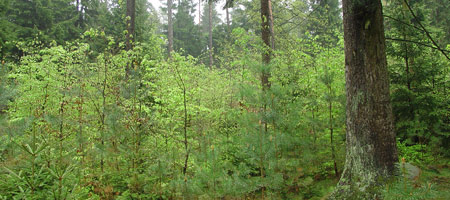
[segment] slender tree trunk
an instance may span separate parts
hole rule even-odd
[[[76,10],[79,16],[78,17],[78,21],[76,23],[77,27],[80,27],[81,23],[80,25],[81,19],[81,15],[82,15],[80,7],[80,0],[76,0]]]
[[[78,152],[81,156],[81,160],[80,162],[82,168],[84,164],[85,155],[84,152],[84,147],[83,142],[84,144],[83,131],[83,107],[84,101],[83,97],[84,89],[84,84],[82,83],[80,83],[80,89],[78,105],[78,118],[79,128],[78,132],[79,136],[79,143]]]
[[[133,44],[135,40],[135,0],[127,0],[126,21],[127,30],[126,39],[126,49],[127,51],[132,49],[133,48]],[[126,79],[130,74],[130,68],[132,68],[133,64],[133,62],[130,63],[132,64],[127,64],[126,69]]]
[[[261,0],[260,2],[261,6],[260,10],[261,14],[261,36],[263,43],[262,61],[264,66],[260,75],[261,81],[262,90],[264,95],[270,87],[269,76],[270,78],[270,71],[267,66],[271,60],[271,56],[270,33],[270,26],[269,22],[270,16],[269,0]],[[261,144],[263,139],[262,134],[267,133],[268,131],[267,121],[263,118],[261,121],[261,128],[264,127],[260,134],[261,134]],[[260,169],[261,179],[265,178],[263,162],[260,159]],[[264,184],[261,189],[261,199],[264,200],[265,188]],[[265,115],[267,110],[267,103],[264,103],[262,107],[263,111],[263,115]],[[262,150],[262,144],[259,149]],[[262,159],[262,157],[259,158]]]
[[[214,63],[213,56],[213,51],[212,34],[212,12],[213,6],[212,8],[213,3],[212,0],[209,0],[208,2],[209,20],[208,28],[209,30],[209,61],[209,66],[212,67]]]
[[[172,12],[172,8],[173,0],[169,0],[167,1],[168,7],[168,41],[168,57],[171,58],[171,53],[173,50],[173,29]]]
[[[411,90],[410,72],[409,65],[409,60],[408,45],[407,43],[403,43],[404,47],[405,54],[404,55],[405,66],[405,70],[407,82],[407,86],[408,90]],[[406,33],[406,31],[404,25],[402,25],[403,39],[403,40],[407,41],[408,39]],[[402,10],[402,16],[404,20],[405,18],[405,12],[408,10],[405,8],[403,9]]]
[[[227,6],[225,10],[226,10],[226,16],[227,30],[230,34],[231,31],[230,22],[229,13],[229,9]]]
[[[262,58],[264,64],[269,64],[271,60],[270,37],[270,26],[269,22],[270,16],[269,0],[261,0],[261,18],[262,22],[261,23],[261,37],[264,43],[265,48],[264,49],[263,53]],[[267,69],[262,71],[261,76],[261,83],[264,90],[270,88],[270,85],[269,80],[270,74]]]
[[[312,131],[314,139],[313,142],[313,149],[316,150],[316,146],[317,136],[315,128],[315,116],[314,107],[311,108],[312,120],[313,120],[312,127]]]
[[[76,9],[79,15],[78,16],[78,20],[75,22],[78,28],[84,28],[85,12],[84,14],[85,10],[84,11],[85,7],[83,4],[84,1],[80,0],[77,0],[76,3]]]
[[[328,103],[329,103],[329,123],[330,137],[331,153],[334,166],[335,175],[338,179],[339,175],[339,172],[337,167],[336,156],[334,141],[333,134],[334,134],[333,119],[332,111],[333,109],[333,103],[331,99],[330,99]],[[332,87],[330,82],[328,86],[327,86],[329,91],[329,95],[333,94],[332,93]]]
[[[101,144],[102,148],[105,148],[105,128],[106,122],[105,124],[106,112],[106,98],[107,98],[106,94],[107,84],[108,66],[107,62],[108,62],[107,58],[105,58],[104,67],[104,73],[102,89],[101,93],[102,97],[102,103],[101,112],[100,110],[98,111],[102,113],[100,114],[100,118]],[[102,150],[101,155],[100,164],[102,174],[104,171],[104,153]]]
[[[64,153],[64,147],[63,143],[64,139],[64,134],[65,114],[65,106],[68,102],[64,99],[66,98],[66,93],[64,92],[62,97],[61,99],[59,112],[60,116],[59,133],[58,137],[59,145],[59,158],[57,162],[57,166],[61,168],[63,168],[65,163],[64,162],[63,151]],[[63,189],[63,177],[62,175],[58,175],[58,197],[62,199]],[[66,82],[67,77],[65,75],[63,82],[63,88],[61,88],[65,91],[67,89]]]
[[[187,180],[186,175],[189,156],[188,143],[187,132],[188,116],[187,111],[186,92],[186,88],[183,83],[183,97],[184,115],[184,126],[183,128],[184,138],[185,154],[185,158],[183,170],[183,175],[185,175],[185,183]]]
[[[127,0],[126,8],[127,6],[126,15],[127,19],[126,20],[127,25],[126,44],[126,48],[127,50],[131,50],[132,49],[132,45],[135,40],[134,38],[135,28],[135,0]]]
[[[269,25],[270,25],[271,41],[271,48],[274,49],[275,49],[275,40],[274,25],[272,9],[272,5],[271,0],[268,0],[269,11],[270,21]]]
[[[410,73],[409,61],[408,52],[408,47],[406,43],[404,43],[405,53],[404,57],[405,65],[405,71],[407,82],[407,86],[408,90],[411,90],[411,86]],[[404,39],[406,39],[406,37],[404,34]]]
[[[390,177],[394,175],[395,167],[398,158],[397,153],[391,104],[390,103],[389,84],[385,48],[385,41],[381,0],[343,0],[343,8],[346,78],[347,106],[346,111],[347,119],[346,123],[347,127],[346,140],[347,147],[345,167],[339,183],[330,199],[381,199],[377,186],[381,185]]]
[[[199,24],[201,24],[201,1],[203,0],[199,0],[199,17],[198,15],[199,19]]]

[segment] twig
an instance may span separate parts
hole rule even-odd
[[[385,17],[389,19],[391,19],[400,23],[407,26],[412,27],[423,32],[425,31],[421,28],[414,25],[408,23],[401,20],[387,15],[382,15]]]
[[[430,34],[422,24],[416,16],[412,9],[408,3],[407,0],[403,0],[411,14],[423,30],[426,34],[427,36],[432,42],[439,51],[450,61],[450,57],[445,53],[445,51],[440,48],[431,36]]]
[[[384,39],[389,40],[403,42],[408,42],[416,44],[427,47],[434,49],[440,50],[446,52],[450,53],[450,51],[446,50],[443,50],[438,48],[434,46],[419,42],[410,40],[401,39],[395,38],[391,38],[387,37]]]

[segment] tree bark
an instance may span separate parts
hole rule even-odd
[[[208,2],[209,20],[208,28],[209,34],[209,66],[212,67],[214,63],[213,56],[213,52],[212,35],[212,3],[213,3],[212,0],[209,0]]]
[[[167,1],[168,7],[168,41],[168,57],[171,58],[171,53],[173,50],[173,29],[172,12],[172,8],[173,0],[169,0]]]
[[[344,171],[336,189],[329,199],[380,199],[378,186],[382,186],[385,181],[394,174],[395,164],[398,160],[389,90],[389,81],[385,49],[385,40],[382,13],[382,6],[380,0],[343,0],[343,8],[346,78],[347,106],[346,111],[347,119],[346,123],[347,127],[346,140],[347,147]]]
[[[330,137],[331,153],[334,166],[335,175],[338,179],[339,177],[339,172],[337,167],[336,156],[335,147],[333,137],[334,132],[333,121],[333,117],[332,113],[333,109],[333,103],[331,98],[328,103],[329,113],[329,123]],[[332,93],[332,87],[330,82],[327,86],[329,94],[330,96]]]
[[[270,21],[269,25],[270,25],[271,41],[271,49],[275,49],[275,40],[274,25],[272,9],[272,5],[271,0],[268,0],[269,11]]]
[[[270,31],[270,22],[269,24],[270,15],[269,0],[261,0],[261,10],[260,8],[261,14],[261,37],[264,44],[262,59],[264,64],[269,64],[271,60],[271,56]],[[270,88],[270,84],[269,80],[270,74],[266,68],[262,71],[261,76],[261,83],[264,90]]]

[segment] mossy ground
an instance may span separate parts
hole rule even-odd
[[[431,164],[420,167],[422,171],[420,177],[416,180],[407,179],[400,177],[395,181],[381,188],[380,188],[385,200],[412,200],[416,199],[445,200],[450,199],[450,159],[443,159],[437,164]],[[311,191],[315,191],[312,196],[299,195],[291,196],[291,199],[327,199],[335,188],[337,183],[337,180],[329,176],[327,179],[315,181],[311,187]]]
[[[445,200],[450,199],[450,159],[442,159],[439,163],[435,164],[431,164],[420,167],[422,172],[418,179],[414,180],[404,178],[400,178],[395,182],[387,185],[384,190],[383,195],[386,200],[409,199],[428,199]]]

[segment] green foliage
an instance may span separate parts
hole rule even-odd
[[[98,43],[109,43],[105,52],[93,52],[89,44],[79,43],[40,49],[30,48],[18,64],[13,66],[9,78],[17,81],[19,93],[8,109],[10,126],[22,127],[11,132],[12,144],[27,147],[24,152],[9,153],[7,159],[9,164],[7,176],[15,176],[19,178],[5,185],[28,185],[28,195],[38,191],[33,183],[21,182],[21,168],[33,171],[34,165],[39,173],[26,172],[24,177],[29,177],[43,185],[39,192],[51,192],[57,199],[74,195],[88,195],[100,198],[167,198],[184,196],[215,197],[266,196],[270,198],[282,198],[300,195],[307,197],[323,195],[327,191],[314,186],[314,182],[332,175],[332,165],[329,148],[320,148],[320,144],[327,144],[326,115],[319,114],[321,109],[328,110],[328,102],[338,102],[332,93],[324,93],[315,106],[317,114],[317,144],[312,146],[314,139],[310,127],[298,121],[309,121],[302,114],[309,111],[306,103],[309,97],[291,96],[303,90],[297,83],[304,79],[302,74],[288,79],[279,79],[292,61],[299,71],[301,65],[294,60],[284,59],[293,56],[279,51],[279,58],[268,66],[260,66],[260,42],[242,29],[236,29],[233,34],[236,39],[229,54],[229,69],[209,70],[192,57],[185,57],[175,53],[170,61],[162,61],[161,41],[155,37],[151,38],[151,43],[139,44],[131,51],[112,54],[116,42],[102,32],[92,30],[84,34],[85,39]],[[342,82],[332,81],[340,61],[328,62],[329,58],[336,57],[333,50],[323,54],[318,64],[324,68],[310,69],[309,73],[318,72],[322,74],[310,79],[318,92],[334,84],[333,88],[343,88]],[[270,91],[262,91],[258,85],[258,75],[263,70],[271,70],[275,74]],[[128,80],[123,75],[125,65],[131,65],[131,60],[134,67]],[[342,134],[339,120],[332,123],[337,135]],[[8,189],[4,187],[5,195],[17,196]],[[342,153],[342,140],[336,146]],[[339,116],[341,112],[331,110],[334,116]],[[314,158],[312,152],[318,152],[321,156]],[[18,160],[13,157],[31,154]],[[321,159],[329,160],[319,165]],[[38,148],[40,155],[33,154]],[[30,112],[34,118],[27,119]],[[337,161],[342,164],[342,155]],[[49,181],[40,181],[44,176]],[[333,109],[341,107],[337,103]],[[285,87],[286,81],[291,83]]]
[[[67,0],[50,1],[46,0],[28,1],[19,0],[21,1],[8,1],[5,3],[10,5],[6,7],[6,15],[8,20],[12,26],[16,27],[13,33],[18,39],[27,40],[31,40],[38,34],[41,32],[42,34],[40,39],[45,42],[50,42],[51,40],[55,40],[62,44],[64,40],[73,39],[76,35],[80,33],[79,29],[73,25],[77,18],[76,10],[74,5],[69,3],[71,1]]]
[[[418,17],[417,19],[412,16],[404,3],[394,1],[387,4],[387,17],[388,28],[386,32],[388,38],[401,39],[388,42],[387,51],[389,57],[391,81],[392,101],[394,115],[396,123],[396,132],[401,141],[405,142],[409,145],[419,144],[428,146],[433,152],[447,155],[448,151],[439,147],[447,146],[449,142],[448,127],[448,95],[445,88],[449,86],[447,76],[449,63],[441,54],[437,54],[435,50],[430,48],[426,48],[418,44],[425,44],[430,42],[425,34],[416,34],[419,32],[424,33],[424,31],[417,28],[419,22],[434,31],[434,27],[430,24],[430,15],[426,14],[433,12],[434,7],[425,7],[425,1],[414,1],[410,3],[412,8]]]
[[[121,34],[125,28],[125,22],[126,2],[117,0],[111,1],[89,0],[36,0],[32,1],[22,0],[15,1],[7,0],[0,3],[0,42],[0,58],[21,56],[22,52],[20,48],[15,48],[14,41],[19,41],[29,43],[36,39],[46,46],[50,46],[54,41],[60,45],[65,45],[65,42],[72,41],[79,39],[83,32],[92,28],[103,30],[107,34],[114,37],[118,44],[124,41],[125,34]],[[159,20],[153,7],[146,0],[136,0],[136,41],[143,42],[147,42],[159,25]],[[98,46],[91,46],[98,51],[103,51],[107,45],[97,43]]]
[[[407,162],[411,162],[417,164],[421,166],[426,166],[431,164],[436,161],[436,158],[432,155],[432,151],[428,150],[426,145],[421,145],[419,144],[407,146],[406,143],[397,142],[397,146],[399,154],[399,158],[405,159]]]
[[[412,199],[447,199],[450,195],[448,191],[448,184],[443,183],[439,180],[444,180],[448,179],[448,168],[444,169],[424,170],[420,171],[419,168],[419,173],[412,178],[411,177],[409,169],[408,169],[411,165],[403,160],[399,166],[399,170],[400,172],[398,176],[388,184],[385,187],[382,191],[383,199]]]
[[[273,1],[275,40],[272,62],[262,65],[262,53],[267,50],[260,38],[260,6],[258,1],[237,1],[232,13],[231,31],[225,24],[214,24],[213,40],[216,68],[205,67],[206,40],[200,26],[194,22],[195,2],[182,0],[174,9],[174,51],[167,61],[163,36],[155,34],[159,28],[158,14],[145,0],[137,0],[136,41],[132,50],[124,51],[126,1],[82,0],[77,9],[75,1],[60,0],[56,1],[39,0],[35,1],[4,1],[0,3],[0,19],[2,59],[0,74],[0,180],[0,199],[293,199],[317,199],[325,197],[332,191],[343,169],[345,157],[345,81],[343,36],[339,27],[339,7],[336,1]],[[418,44],[430,42],[413,27],[390,18],[386,25],[387,36],[413,40],[417,43],[388,42],[392,98],[397,130],[399,157],[424,169],[418,183],[406,179],[405,172],[384,190],[386,199],[418,199],[447,197],[438,193],[447,190],[448,174],[446,161],[449,131],[448,63],[443,56]],[[445,15],[431,12],[442,9],[435,5],[427,9],[422,1],[414,1],[413,5],[425,26],[434,26],[440,44],[446,42],[444,20],[433,22],[430,17]],[[416,23],[397,2],[388,1],[386,13],[405,22]],[[270,88],[262,88],[260,79],[263,72],[270,74]],[[131,69],[129,75],[124,74],[127,67]]]
[[[313,1],[309,1],[309,5],[312,10],[309,14],[310,15],[306,25],[307,27],[307,31],[312,35],[318,37],[316,41],[322,45],[320,46],[332,46],[336,45],[339,40],[339,32],[342,32],[342,28],[340,22],[340,17],[341,9],[339,6],[339,0],[315,0]]]
[[[391,200],[395,200],[406,199],[410,200],[421,199],[438,199],[439,197],[439,191],[435,190],[433,185],[429,184],[429,185],[417,188],[411,182],[405,181],[399,181],[398,183],[391,185],[386,189],[384,194],[383,194],[385,198],[383,199]]]
[[[190,1],[181,1],[179,5],[176,6],[177,10],[173,17],[173,26],[175,30],[173,35],[174,39],[174,49],[187,56],[188,55],[195,57],[197,57],[201,55],[206,47],[206,40],[201,33],[199,26],[195,24],[194,19],[192,15],[195,11],[195,6],[196,4]]]

